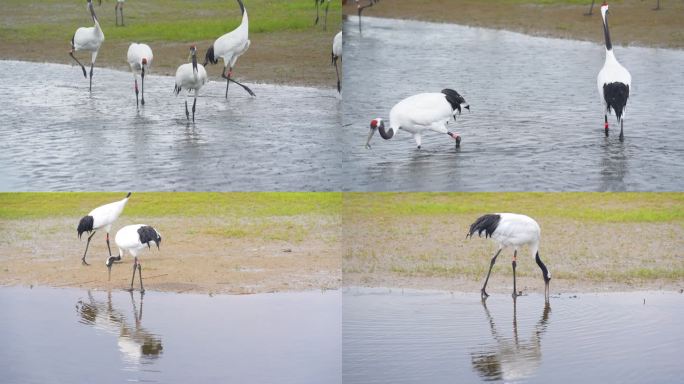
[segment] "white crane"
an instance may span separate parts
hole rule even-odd
[[[110,258],[111,256],[111,251],[109,239],[109,234],[112,225],[118,218],[123,211],[131,195],[130,191],[124,199],[115,202],[100,206],[94,209],[86,216],[81,219],[77,228],[79,240],[83,233],[88,232],[87,245],[82,260],[82,264],[88,265],[85,259],[91,239],[95,234],[97,230],[102,229],[106,231],[106,241]]]
[[[471,225],[466,238],[471,237],[476,233],[480,236],[484,232],[485,238],[490,237],[498,244],[498,250],[491,260],[489,270],[481,291],[481,297],[484,299],[489,296],[486,292],[486,286],[497,257],[503,249],[510,247],[514,249],[512,264],[513,272],[513,298],[517,297],[518,293],[516,289],[516,275],[517,253],[520,247],[525,246],[529,246],[531,255],[535,260],[542,272],[545,283],[545,297],[548,301],[549,295],[549,282],[551,278],[551,274],[539,256],[540,228],[537,222],[533,219],[524,215],[509,213],[499,213],[495,214],[488,214],[480,217]]]
[[[330,3],[331,0],[314,0],[316,8],[317,16],[316,14],[316,19],[314,25],[317,25],[319,21],[319,8],[325,1],[326,3],[325,12],[324,25],[324,29],[327,29],[327,19]]]
[[[77,29],[71,40],[71,49],[69,53],[72,58],[79,64],[83,72],[84,77],[88,78],[85,68],[81,62],[74,56],[74,52],[82,51],[91,52],[90,81],[89,90],[92,90],[92,84],[93,68],[98,52],[105,38],[99,23],[93,7],[92,0],[87,0],[87,8],[90,12],[94,23],[94,27],[81,27]]]
[[[115,8],[116,26],[124,26],[124,20],[123,11],[125,0],[117,0],[115,6]],[[118,18],[119,12],[121,15],[121,24],[119,24],[119,16]]]
[[[192,108],[192,120],[194,121],[196,107],[196,103],[199,90],[207,81],[208,77],[205,69],[202,65],[197,63],[196,52],[196,48],[193,44],[190,49],[190,55],[191,63],[180,65],[176,72],[175,85],[174,91],[177,96],[182,90],[194,91],[194,100]],[[189,121],[189,114],[186,93],[185,100],[185,109],[186,117]]]
[[[337,77],[337,89],[339,93],[341,90],[340,79],[337,61],[342,58],[343,42],[343,37],[342,30],[335,35],[333,41],[331,59],[336,71]]]
[[[153,54],[149,45],[140,43],[132,43],[129,47],[127,54],[127,60],[133,74],[135,83],[136,105],[138,107],[138,96],[139,92],[138,90],[137,73],[141,73],[142,93],[141,104],[145,105],[144,92],[144,80],[146,69],[149,70],[153,60]]]
[[[609,126],[607,116],[613,109],[620,125],[620,131],[619,140],[624,140],[623,128],[624,112],[629,96],[631,84],[631,75],[617,60],[613,52],[610,36],[608,22],[608,5],[605,1],[601,8],[603,22],[606,50],[605,61],[603,66],[597,77],[597,84],[600,97],[603,103],[605,112],[604,116],[605,122],[604,129],[606,137],[609,135]]]
[[[429,130],[448,135],[456,141],[456,147],[460,146],[461,136],[448,130],[447,126],[449,122],[461,113],[461,107],[471,110],[464,98],[452,89],[445,89],[438,93],[423,93],[411,96],[397,103],[390,111],[390,128],[386,131],[383,119],[379,118],[373,119],[370,124],[370,130],[365,147],[370,149],[370,141],[377,129],[383,139],[390,140],[400,129],[411,133],[419,150],[422,143],[422,134]]]
[[[105,263],[111,276],[111,268],[114,261],[120,261],[126,251],[134,257],[133,272],[130,289],[132,292],[135,275],[137,270],[139,274],[140,286],[140,291],[144,292],[142,280],[141,265],[138,259],[138,255],[146,247],[150,248],[151,242],[155,243],[158,249],[162,239],[159,233],[153,227],[143,224],[127,225],[122,228],[116,233],[115,240],[116,244],[119,249],[119,257],[114,257],[110,256]]]
[[[239,57],[246,52],[250,45],[250,41],[248,37],[249,24],[247,12],[241,0],[237,0],[242,12],[242,20],[239,26],[234,30],[219,37],[214,43],[206,52],[204,66],[211,64],[217,64],[219,59],[222,58],[224,62],[224,68],[221,76],[226,79],[226,91],[225,96],[227,99],[229,85],[231,81],[237,84],[247,91],[252,96],[256,96],[250,88],[232,79],[232,71]],[[226,75],[226,69],[228,69],[228,73]]]

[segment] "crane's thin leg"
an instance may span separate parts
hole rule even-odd
[[[136,107],[140,106],[139,105],[139,92],[138,88],[137,77],[134,72],[134,74],[135,88],[134,86],[136,97]]]
[[[84,76],[84,78],[88,78],[86,70],[82,63],[74,56],[73,51],[74,53],[73,47],[72,49],[69,53],[73,60],[75,60],[81,68],[83,72]]]
[[[128,290],[132,291],[133,289],[133,284],[137,268],[137,266],[138,260],[136,255],[134,258],[133,270],[133,274],[131,282],[130,289]]]
[[[655,10],[660,10],[660,0],[657,0],[657,3],[656,8],[652,9]]]
[[[513,298],[515,298],[519,295],[517,291],[516,282],[516,276],[517,256],[517,250],[515,250],[512,262],[513,274],[513,295],[512,293]]]
[[[109,253],[109,257],[112,257],[109,238],[109,234],[107,231],[106,237],[106,241]]]
[[[190,120],[188,106],[187,99],[188,95],[186,92],[185,99],[185,110],[186,118],[188,121]]]
[[[123,7],[124,9],[123,4],[122,2],[120,7],[121,19],[121,26],[125,26],[124,20]]]
[[[118,7],[119,3],[117,1],[115,4],[115,19],[116,17],[115,25],[118,26],[119,26],[118,17]]]
[[[588,16],[592,15],[593,8],[595,1],[596,0],[592,0],[590,7],[588,12],[583,15]]]
[[[336,72],[337,78],[337,87],[338,93],[341,93],[341,86],[339,74],[337,63],[337,58],[334,58],[333,61]]]
[[[500,253],[502,249],[503,248],[499,248],[499,249],[496,253],[491,260],[489,270],[482,288],[481,291],[481,296],[483,299],[489,296],[486,292],[486,286],[491,273],[491,271],[495,263],[496,259]]]
[[[256,95],[250,88],[243,84],[239,82],[234,80],[235,79],[230,78],[229,81],[234,83],[240,86],[251,95],[251,96],[256,97]]]
[[[91,62],[90,72],[89,89],[91,92],[92,90],[92,86],[93,68],[94,64],[95,63]]]
[[[142,277],[142,268],[140,263],[138,263],[138,271],[140,283],[140,291],[142,294],[145,290],[143,286]]]
[[[193,123],[195,122],[195,118],[196,104],[198,94],[198,90],[195,90],[194,101],[193,100],[192,113],[192,119]]]
[[[607,116],[607,114],[604,114],[604,126],[605,136],[608,137],[609,135],[609,126]]]
[[[621,118],[620,121],[620,126],[621,128],[619,138],[620,141],[624,141],[623,128],[623,123],[624,119]]]
[[[314,24],[315,25],[317,25],[319,21],[319,0],[313,0],[315,1],[316,11],[317,12],[316,17]]]
[[[328,31],[327,30],[327,20],[330,3],[330,0],[328,0],[328,2],[326,4],[325,14],[324,23],[324,30]]]
[[[87,242],[86,248],[84,254],[82,258],[82,264],[85,265],[89,265],[85,260],[91,238],[95,235],[96,231],[92,231],[94,232],[88,237]]]
[[[141,103],[144,107],[145,102],[144,97],[144,84],[145,70],[143,66],[141,73],[141,79],[142,91]]]
[[[228,94],[229,84],[231,79],[230,78],[232,74],[232,66],[230,69],[228,73],[228,75],[226,75],[226,70],[227,66],[224,66],[224,69],[221,76],[227,80],[226,85],[226,90],[225,97],[227,100]]]

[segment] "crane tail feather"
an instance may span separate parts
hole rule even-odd
[[[482,232],[485,232],[485,238],[491,237],[494,232],[498,226],[501,219],[501,216],[497,214],[487,214],[478,218],[470,227],[469,232],[465,238],[472,237],[476,233],[481,237]]]
[[[82,234],[86,232],[90,233],[93,229],[94,222],[94,218],[91,216],[86,216],[81,219],[77,228],[78,235],[79,239],[81,238]]]

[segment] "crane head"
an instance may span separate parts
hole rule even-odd
[[[384,130],[384,122],[382,118],[376,118],[370,121],[370,131],[364,148],[371,149],[370,142],[376,130],[378,130],[381,126]]]
[[[608,1],[604,1],[601,7],[601,11],[603,17],[604,16],[608,13],[609,6],[607,2]]]

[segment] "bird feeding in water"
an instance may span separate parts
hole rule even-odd
[[[94,209],[86,216],[81,219],[77,228],[79,240],[83,233],[87,232],[89,234],[85,251],[82,260],[82,264],[88,265],[85,259],[91,239],[100,228],[106,231],[106,241],[110,258],[111,256],[111,251],[109,239],[109,234],[112,225],[118,218],[123,211],[131,195],[130,191],[123,200],[100,206]]]
[[[250,41],[248,37],[249,27],[247,12],[241,0],[237,0],[242,13],[242,20],[239,26],[234,30],[219,37],[207,51],[205,57],[204,66],[211,64],[217,64],[219,59],[222,58],[224,63],[224,68],[221,76],[226,79],[226,91],[225,96],[227,100],[228,90],[230,82],[237,84],[247,91],[252,96],[256,96],[250,88],[232,79],[232,71],[239,57],[246,52],[250,45]],[[228,69],[228,73],[226,75],[226,69]]]
[[[116,0],[115,8],[116,26],[124,26],[124,20],[123,11],[125,0]],[[121,16],[121,24],[119,24],[119,12]]]
[[[91,15],[94,25],[93,27],[81,27],[77,29],[71,40],[71,49],[69,53],[73,60],[75,60],[81,68],[85,78],[88,78],[85,68],[81,62],[74,56],[74,52],[84,51],[91,52],[91,60],[89,86],[89,90],[92,91],[92,85],[93,67],[101,45],[105,38],[99,23],[93,7],[92,0],[87,0],[87,8]]]
[[[617,60],[614,54],[610,37],[608,22],[609,8],[606,1],[601,7],[606,50],[604,64],[597,77],[597,84],[600,97],[604,107],[604,128],[605,136],[609,137],[609,127],[607,115],[614,111],[620,126],[620,133],[619,137],[620,141],[624,140],[623,127],[624,117],[626,105],[628,100],[631,86],[631,76],[628,70],[623,67]]]
[[[126,226],[122,228],[116,233],[115,240],[116,244],[119,249],[119,253],[118,257],[109,257],[106,262],[110,278],[111,276],[111,268],[114,261],[120,261],[126,251],[134,257],[133,272],[130,289],[132,292],[136,269],[139,275],[140,285],[140,291],[144,292],[142,277],[142,269],[138,257],[141,251],[146,247],[151,248],[151,243],[155,243],[158,249],[162,239],[158,231],[150,226],[142,224],[135,224]]]
[[[549,283],[551,278],[551,274],[541,259],[539,254],[540,228],[537,222],[533,219],[524,215],[509,213],[500,213],[496,214],[488,214],[480,217],[471,225],[466,238],[471,237],[476,233],[480,236],[484,232],[485,238],[490,237],[498,244],[498,250],[491,260],[489,269],[481,291],[481,296],[483,300],[489,296],[486,291],[486,287],[493,267],[498,256],[503,249],[510,247],[514,249],[512,264],[513,272],[513,297],[515,298],[519,295],[516,289],[516,277],[517,253],[520,247],[524,246],[528,246],[530,250],[531,256],[535,258],[537,264],[541,270],[545,284],[545,297],[547,301],[549,297]]]
[[[194,91],[194,100],[192,108],[192,121],[194,122],[195,119],[196,103],[199,90],[207,81],[207,74],[205,68],[201,65],[197,63],[196,52],[196,48],[193,44],[190,49],[190,57],[191,63],[187,63],[179,66],[176,73],[174,93],[177,95],[183,90]],[[189,121],[189,114],[187,100],[187,94],[186,92],[185,101],[185,111],[186,117]]]
[[[460,146],[461,138],[459,134],[449,131],[447,126],[451,120],[455,122],[456,116],[461,114],[461,107],[470,110],[470,107],[462,96],[452,89],[445,89],[438,93],[423,93],[411,96],[397,103],[390,111],[390,127],[386,130],[383,119],[379,118],[373,119],[370,124],[370,130],[365,147],[370,149],[370,142],[376,130],[384,140],[392,139],[399,130],[403,130],[412,134],[419,150],[422,144],[422,134],[427,131],[432,131],[449,135],[456,143],[456,147]]]
[[[141,77],[142,93],[141,104],[145,105],[144,92],[144,81],[146,70],[149,70],[153,60],[153,54],[149,45],[140,43],[132,43],[129,47],[127,54],[127,60],[133,74],[135,83],[134,88],[136,96],[136,106],[138,106],[138,96],[139,94],[137,78],[137,74],[140,73]]]
[[[342,56],[343,41],[343,37],[342,30],[334,36],[331,56],[332,64],[335,68],[337,77],[337,87],[338,93],[341,92],[341,87],[338,67],[337,63],[338,59],[341,60]]]

